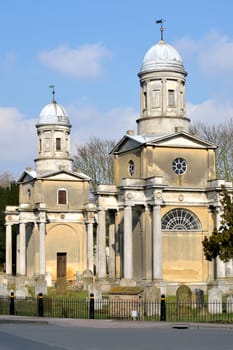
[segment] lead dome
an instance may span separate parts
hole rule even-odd
[[[141,69],[141,72],[144,72],[158,70],[158,71],[163,70],[168,70],[179,71],[183,73],[185,73],[185,71],[182,60],[180,55],[174,47],[167,43],[163,40],[160,40],[160,41],[149,49],[146,53],[144,57]]]
[[[45,106],[41,111],[39,115],[39,119],[38,124],[61,124],[70,125],[69,118],[67,113],[63,106],[62,106],[55,101],[53,99],[53,101]]]

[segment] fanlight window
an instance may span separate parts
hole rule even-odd
[[[183,209],[178,208],[170,211],[162,218],[162,230],[183,231],[191,231],[196,230],[200,231],[201,229],[201,225],[199,220],[195,214],[194,214],[190,211]]]

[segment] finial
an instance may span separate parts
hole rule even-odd
[[[55,102],[55,86],[53,85],[51,85],[48,87],[52,89],[52,94],[53,98],[52,96],[52,102]]]
[[[163,30],[164,32],[163,23],[166,21],[163,19],[159,19],[161,20],[156,20],[156,24],[161,24],[160,28],[161,36],[161,40],[163,40]]]

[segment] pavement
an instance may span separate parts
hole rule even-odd
[[[224,329],[233,329],[233,324],[223,323],[175,323],[163,321],[151,321],[129,320],[104,320],[82,319],[51,318],[41,317],[12,316],[0,315],[0,324],[15,324],[19,323],[32,324],[39,324],[56,325],[62,327],[68,327],[101,328],[99,329],[108,328],[162,328],[167,329],[171,328],[178,329],[198,329],[202,328],[205,329],[209,328]]]

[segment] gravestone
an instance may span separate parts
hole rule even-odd
[[[157,286],[153,286],[151,287],[147,287],[145,290],[145,300],[144,302],[146,315],[149,316],[160,315],[160,304],[161,292],[160,288],[156,287]]]
[[[57,277],[56,288],[56,293],[59,294],[66,294],[66,285],[67,283],[66,278],[60,277],[58,279]]]
[[[16,297],[20,297],[24,298],[28,296],[28,289],[26,285],[26,277],[24,276],[17,276],[16,279],[16,285],[15,283],[16,288],[15,295]]]
[[[36,277],[35,284],[35,296],[38,296],[39,293],[43,293],[41,294],[46,295],[48,294],[47,286],[47,282],[45,278],[43,277],[38,277],[37,279]]]
[[[177,316],[180,317],[186,316],[190,314],[192,303],[192,292],[190,288],[186,285],[182,285],[177,289],[176,294],[176,306]]]
[[[95,310],[101,310],[103,306],[102,292],[100,288],[93,288],[91,289],[90,287],[89,293],[89,297],[90,299],[90,295],[93,294],[94,296],[94,306]]]
[[[215,288],[211,288],[208,292],[208,309],[209,313],[214,314],[221,314],[222,312],[222,293],[218,288],[214,287]]]
[[[4,275],[0,274],[0,296],[7,296],[8,294],[7,279],[4,278]]]
[[[192,301],[193,299],[192,307],[197,309],[202,309],[204,305],[204,291],[200,289],[195,289],[194,293],[192,295]]]
[[[231,295],[227,297],[226,306],[226,312],[229,313],[233,313],[233,295]]]
[[[190,288],[186,285],[182,285],[177,289],[176,296],[176,300],[177,304],[181,304],[186,306],[189,307],[191,306],[192,298],[192,292]]]
[[[88,290],[88,287],[93,285],[93,275],[92,271],[87,269],[87,270],[84,271],[82,277],[82,289],[87,290]]]
[[[140,287],[133,287],[115,286],[110,289],[109,294],[109,300],[110,306],[109,304],[110,315],[115,318],[138,319],[143,319],[143,298],[144,289]]]
[[[46,272],[45,278],[47,285],[47,287],[52,287],[53,286],[52,279],[52,274],[50,272]]]

